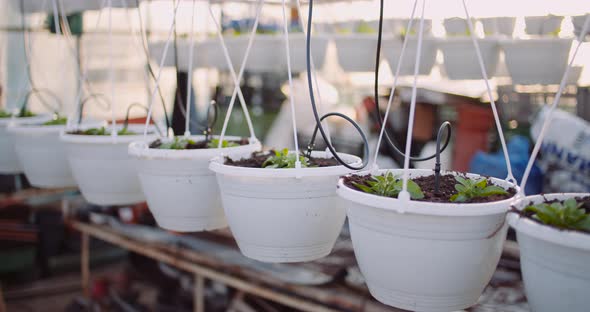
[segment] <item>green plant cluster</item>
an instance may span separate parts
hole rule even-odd
[[[310,167],[309,161],[306,156],[300,155],[298,156],[294,153],[289,153],[289,150],[286,148],[281,151],[275,151],[275,154],[270,156],[263,162],[262,167],[265,168],[270,168],[274,169],[279,168],[294,168],[298,158],[302,168]]]
[[[87,135],[110,135],[110,132],[103,126],[104,127],[96,128],[92,128],[82,131],[82,133],[80,134]],[[118,135],[135,135],[136,133],[131,131],[127,128],[125,127],[117,132]]]
[[[522,211],[533,213],[532,217],[544,224],[556,227],[562,229],[582,231],[590,233],[590,214],[581,208],[582,204],[577,202],[575,199],[571,198],[561,202],[557,202],[549,204],[543,203],[528,206]]]
[[[186,149],[188,145],[194,145],[196,142],[192,140],[185,138],[178,137],[174,137],[172,141],[164,143],[158,146],[158,149],[165,149],[182,150]]]
[[[56,115],[53,119],[42,124],[45,125],[66,125],[67,121],[67,117],[61,117]]]
[[[403,180],[389,172],[385,173],[387,174],[372,177],[372,180],[365,182],[368,184],[354,183],[356,187],[367,193],[373,194],[381,196],[397,198],[397,197],[403,188]],[[407,191],[409,192],[412,199],[420,199],[424,198],[424,194],[418,184],[411,180],[408,180]]]
[[[464,202],[469,201],[476,198],[486,197],[494,195],[505,195],[509,193],[501,187],[493,185],[488,185],[488,181],[485,177],[477,180],[456,176],[455,178],[459,183],[455,185],[455,189],[456,189],[458,193],[453,195],[450,200],[454,202]]]
[[[222,144],[222,148],[232,147],[236,147],[240,145],[239,144],[225,140],[223,140],[221,146]],[[207,147],[210,148],[217,148],[219,145],[219,139],[213,139],[207,143]]]
[[[24,110],[26,111],[19,113],[18,117],[20,118],[27,117],[32,117],[36,116],[36,114],[28,110]]]
[[[0,118],[8,118],[12,117],[12,114],[4,110],[0,110]]]

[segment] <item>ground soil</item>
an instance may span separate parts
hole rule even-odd
[[[208,142],[208,141],[203,140],[201,141],[196,142],[193,144],[188,143],[185,149],[203,149],[210,148],[207,146]],[[243,138],[240,140],[231,140],[227,142],[234,143],[240,145],[245,145],[249,144],[249,140],[247,138]],[[159,139],[158,139],[150,143],[149,147],[152,148],[157,148],[162,145],[163,142]]]
[[[590,234],[590,232],[580,231],[574,230],[570,230],[556,227],[551,225],[547,225],[542,223],[538,220],[534,218],[533,217],[534,213],[529,211],[530,212],[523,212],[513,207],[511,212],[520,214],[520,215],[529,219],[533,221],[559,230],[568,231],[572,231]],[[586,214],[590,214],[590,196],[585,196],[587,197],[579,197],[575,198],[578,203],[582,203],[581,209],[582,208],[585,210]],[[549,201],[545,201],[545,203],[550,204],[557,202],[561,202],[558,200],[551,200]],[[534,204],[531,202],[526,206]]]
[[[262,168],[262,164],[267,160],[269,156],[274,155],[274,150],[267,152],[256,152],[252,154],[250,158],[245,158],[238,160],[233,160],[226,157],[225,163],[226,165],[242,167],[257,168]],[[340,164],[333,158],[322,158],[310,157],[309,162],[310,166],[315,167],[326,167],[337,166]]]
[[[421,177],[413,179],[420,187],[424,194],[424,198],[417,201],[422,201],[440,203],[453,203],[450,199],[452,195],[456,194],[455,186],[457,183],[453,175],[447,174],[440,176],[439,193],[435,193],[435,176],[433,175]],[[516,194],[516,190],[514,188],[510,188],[507,195],[496,195],[479,198],[475,198],[464,203],[482,203],[498,201],[510,198]],[[371,179],[371,175],[352,175],[344,177],[344,184],[353,189],[362,191],[356,187],[355,184],[364,184]],[[488,185],[494,184],[489,179],[488,181]]]

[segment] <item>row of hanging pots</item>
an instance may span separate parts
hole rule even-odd
[[[87,0],[83,1],[75,0],[60,0],[60,6],[62,6],[65,14],[71,14],[91,10],[98,10],[104,7],[104,1],[100,0]],[[23,2],[23,11],[26,13],[53,13],[52,1],[26,0],[10,0],[15,8],[20,8],[20,2]],[[128,0],[112,0],[112,8],[130,8],[137,7],[137,2]]]
[[[504,51],[506,64],[514,84],[558,84],[567,63],[573,39],[550,37],[523,39],[512,39],[496,37],[478,38],[480,49],[489,78],[494,76],[500,60],[500,50]],[[482,79],[480,69],[471,38],[463,33],[462,36],[455,36],[442,39],[430,36],[424,37],[419,75],[429,75],[436,62],[437,52],[440,48],[444,58],[443,65],[448,78],[453,80],[472,79]],[[328,42],[333,39],[336,45],[339,65],[347,72],[365,72],[374,70],[374,59],[377,37],[373,34],[338,34],[331,36],[317,36],[312,46],[316,68],[322,67],[325,61]],[[287,66],[282,53],[276,52],[284,50],[284,41],[279,35],[263,35],[255,37],[249,61],[246,65],[247,70],[257,72],[268,72],[285,71]],[[228,70],[220,44],[213,39],[196,44],[193,60],[193,67],[212,67]],[[304,54],[305,38],[297,33],[290,38],[293,71],[306,71],[306,64]],[[392,68],[396,68],[403,42],[400,38],[390,36],[383,39],[383,56]],[[247,36],[238,36],[225,39],[230,57],[236,67],[243,58],[248,42]],[[417,46],[417,39],[411,36],[407,46],[406,60],[400,70],[400,75],[412,75]],[[179,69],[188,69],[188,41],[179,39],[178,63]],[[153,56],[159,59],[163,55],[164,42],[150,43],[150,49]],[[575,84],[579,78],[583,67],[576,67],[572,73],[569,83]],[[164,61],[164,66],[174,66],[175,53],[168,53]]]
[[[254,39],[246,69],[252,72],[285,72],[288,67],[284,57],[285,53],[284,37],[278,35],[258,35]],[[194,44],[193,67],[212,67],[224,70],[229,70],[221,45],[218,40],[213,38]],[[291,58],[291,69],[296,72],[306,71],[305,47],[306,43],[304,34],[291,34],[289,39]],[[228,52],[236,71],[244,58],[248,43],[248,36],[228,36],[224,39]],[[324,65],[329,40],[328,36],[317,36],[314,40],[312,48],[316,67],[320,68]],[[182,70],[188,70],[189,66],[189,47],[190,43],[188,39],[179,39],[178,44],[178,67]],[[161,60],[166,42],[155,42],[150,44],[150,54],[154,59]],[[175,53],[168,53],[164,61],[164,66],[175,66]]]

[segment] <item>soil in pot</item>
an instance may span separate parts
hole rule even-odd
[[[219,144],[219,140],[217,139],[196,141],[190,139],[184,138],[175,137],[173,141],[169,142],[164,142],[158,139],[150,143],[149,148],[158,149],[188,150],[193,149],[198,149],[217,148]],[[239,140],[231,140],[229,141],[223,140],[222,145],[223,148],[230,147],[234,147],[241,146],[250,144],[248,138],[243,138]]]
[[[420,188],[423,195],[421,198],[412,196],[413,200],[440,203],[483,203],[499,201],[511,198],[517,193],[514,188],[506,189],[504,194],[494,194],[478,197],[474,197],[461,201],[457,201],[454,197],[459,193],[456,188],[459,183],[455,175],[449,174],[442,174],[440,177],[439,192],[435,193],[435,175],[424,176],[411,179]],[[369,175],[350,175],[344,177],[344,184],[353,189],[363,192],[366,192],[361,189],[363,185],[368,187],[370,181],[373,181],[373,176]],[[493,184],[491,180],[487,178],[483,178],[487,186],[499,187]],[[465,176],[458,177],[468,180]]]
[[[104,136],[111,135],[111,132],[105,127],[102,127],[98,128],[92,128],[84,130],[77,130],[68,132],[68,134],[81,135],[102,135]],[[116,133],[119,135],[138,135],[138,133],[131,131],[127,128],[123,128]]]
[[[531,202],[522,210],[512,209],[511,212],[516,213],[537,223],[545,225],[563,231],[572,231],[590,234],[590,196],[573,198],[564,201],[555,199],[551,200],[547,200],[538,204]]]
[[[274,150],[269,151],[265,151],[257,152],[252,153],[251,158],[244,158],[237,160],[233,160],[230,158],[226,157],[225,161],[225,165],[242,167],[255,168],[278,168],[276,167],[267,166],[269,158],[275,157],[288,157],[286,149],[281,152],[278,152]],[[304,162],[307,164],[303,167],[325,167],[340,166],[337,160],[333,158],[326,158],[312,157],[300,156],[300,159],[305,161],[302,161],[302,166]],[[283,168],[290,168],[288,167],[280,167]]]

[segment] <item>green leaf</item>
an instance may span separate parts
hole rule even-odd
[[[419,185],[415,182],[411,180],[408,180],[408,182],[407,189],[410,194],[412,199],[422,199],[424,198],[424,194],[421,189]]]
[[[590,232],[590,215],[574,199],[569,199],[563,202],[555,202],[550,204],[542,203],[528,206],[523,209],[523,212],[532,213],[532,217],[544,224],[564,229],[575,230]]]

